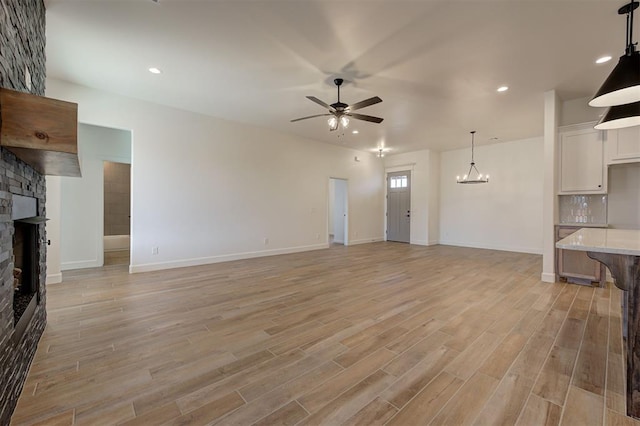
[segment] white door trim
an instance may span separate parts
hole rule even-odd
[[[410,199],[410,208],[411,212],[410,223],[410,230],[413,229],[414,223],[413,209],[414,198],[413,187],[414,167],[417,163],[407,163],[407,164],[385,168],[384,191],[384,207],[383,240],[388,242],[387,235],[388,225],[387,221],[388,215],[388,207],[387,203],[388,199],[388,183],[389,173],[407,171],[411,172]],[[409,244],[412,244],[412,237],[410,231],[410,237]]]

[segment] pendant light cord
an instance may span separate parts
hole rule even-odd
[[[475,165],[474,156],[474,141],[475,131],[471,131],[470,133],[472,134],[472,157],[468,174],[469,178],[471,176],[471,172],[475,169],[477,175],[478,174],[479,176],[479,171]]]
[[[472,134],[472,155],[471,166],[473,167],[475,165],[474,158],[474,137],[475,131],[471,131],[470,133]]]
[[[630,4],[628,5],[629,9],[627,13],[627,26],[626,39],[627,37],[626,43],[627,45],[625,53],[629,56],[635,52],[635,45],[633,42],[633,18],[636,1],[632,0]]]

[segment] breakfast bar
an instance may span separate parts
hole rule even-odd
[[[627,393],[626,398],[628,415],[640,419],[640,230],[583,228],[573,234],[557,242],[556,247],[561,249],[585,251],[590,258],[600,261],[608,267],[617,287],[625,291],[626,301],[623,308],[624,328],[623,333],[626,337],[626,375]]]

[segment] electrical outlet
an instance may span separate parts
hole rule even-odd
[[[316,240],[319,240],[320,238],[320,234],[316,234]]]
[[[159,248],[157,246],[153,246],[151,250],[151,254],[154,255],[158,255],[159,251]]]
[[[269,244],[269,240],[268,238],[264,238],[263,243],[264,241],[264,245],[268,245]]]

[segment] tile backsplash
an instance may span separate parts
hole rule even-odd
[[[589,195],[563,195],[559,196],[559,219],[561,224],[582,224],[607,225],[607,195],[597,194],[591,194]]]

